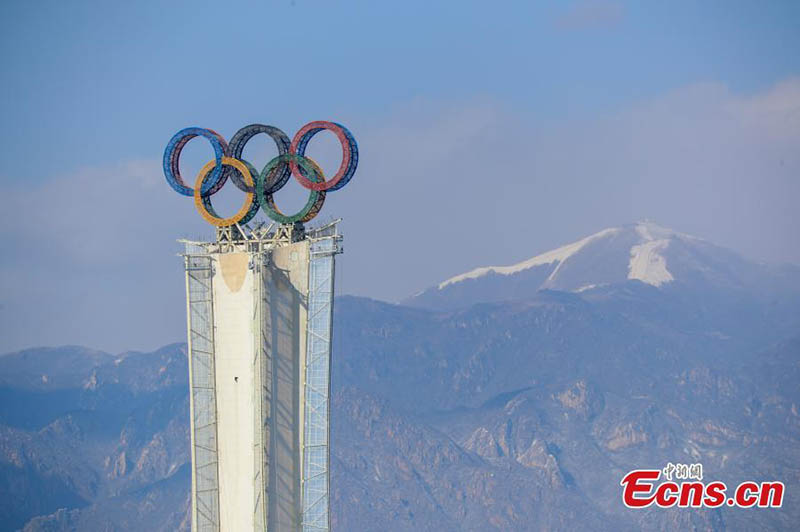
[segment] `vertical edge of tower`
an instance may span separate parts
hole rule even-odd
[[[308,296],[308,326],[305,373],[303,381],[304,402],[305,406],[303,422],[303,502],[302,525],[304,532],[330,530],[330,380],[333,303],[335,268],[335,255],[340,252],[339,242],[341,238],[338,234],[335,225],[313,239],[310,246]]]
[[[254,296],[256,304],[252,327],[254,332],[255,351],[254,366],[254,378],[253,394],[256,399],[255,433],[254,452],[256,477],[254,481],[259,488],[255,492],[254,511],[255,531],[266,531],[269,517],[269,496],[268,491],[270,426],[271,407],[269,383],[271,379],[269,328],[267,324],[271,323],[270,302],[270,293],[268,289],[269,275],[267,266],[268,255],[260,250],[250,255],[255,272]]]
[[[187,301],[187,355],[189,368],[190,406],[190,451],[192,463],[191,472],[191,525],[193,531],[215,531],[219,529],[219,498],[215,385],[212,286],[213,268],[211,259],[202,247],[186,243],[185,266]]]

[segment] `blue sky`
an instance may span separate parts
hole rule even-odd
[[[646,217],[730,247],[756,260],[800,262],[796,207],[800,161],[800,3],[772,2],[356,2],[294,0],[275,2],[5,2],[0,5],[2,60],[0,176],[6,188],[3,231],[7,249],[0,259],[0,351],[41,344],[79,343],[109,350],[148,348],[184,338],[183,288],[175,238],[208,234],[193,207],[166,187],[158,165],[165,143],[177,129],[194,124],[212,128],[229,138],[239,127],[256,121],[275,125],[292,134],[308,120],[333,119],[348,125],[360,143],[362,161],[354,181],[326,203],[324,214],[345,217],[346,253],[340,262],[340,291],[394,301],[472,266],[513,262],[601,229]],[[337,163],[333,141],[322,139],[315,155],[331,167]],[[199,168],[208,148],[191,143],[190,160]],[[252,156],[266,158],[266,142]],[[301,200],[287,191],[288,205]]]

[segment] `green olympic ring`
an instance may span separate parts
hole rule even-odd
[[[287,165],[293,162],[298,164],[313,183],[321,183],[325,181],[322,171],[316,162],[304,156],[288,153],[277,156],[266,165],[256,181],[256,196],[263,211],[273,220],[286,224],[309,221],[315,217],[322,207],[326,195],[324,191],[310,190],[309,198],[304,207],[295,214],[288,216],[281,212],[274,201],[271,181],[280,174],[280,165]]]

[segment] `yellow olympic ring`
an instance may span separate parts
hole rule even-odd
[[[254,200],[254,192],[245,192],[245,202],[239,211],[231,217],[225,218],[220,218],[210,213],[204,203],[201,193],[202,184],[207,175],[216,167],[217,161],[212,159],[199,171],[194,190],[194,202],[198,211],[207,222],[215,226],[220,227],[229,226],[237,223],[247,215],[251,208]],[[223,157],[221,161],[223,166],[227,165],[232,167],[239,171],[244,179],[244,182],[250,187],[254,187],[254,182],[251,173],[245,164],[240,160],[230,157]]]

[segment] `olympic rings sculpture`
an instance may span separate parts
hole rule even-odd
[[[352,178],[358,165],[358,146],[352,134],[341,124],[325,121],[314,121],[303,126],[291,141],[283,131],[272,126],[257,124],[245,126],[234,134],[229,143],[213,130],[196,127],[185,128],[176,133],[168,143],[163,156],[163,170],[168,183],[178,194],[193,197],[196,208],[204,219],[212,225],[220,227],[249,222],[261,208],[270,219],[283,223],[308,222],[318,214],[322,207],[327,193],[342,189]],[[316,134],[326,129],[335,134],[341,143],[343,153],[340,167],[333,177],[327,180],[318,164],[304,155],[308,144]],[[196,137],[203,137],[209,141],[214,151],[214,157],[199,171],[193,188],[187,185],[180,174],[179,163],[182,150],[189,141]],[[245,146],[254,136],[261,133],[268,135],[275,143],[279,153],[259,172],[248,162],[241,159]],[[286,215],[276,206],[273,195],[287,183],[291,176],[310,192],[306,205],[293,215]],[[238,213],[226,218],[220,217],[212,206],[211,197],[221,189],[229,178],[245,195],[245,200]]]

